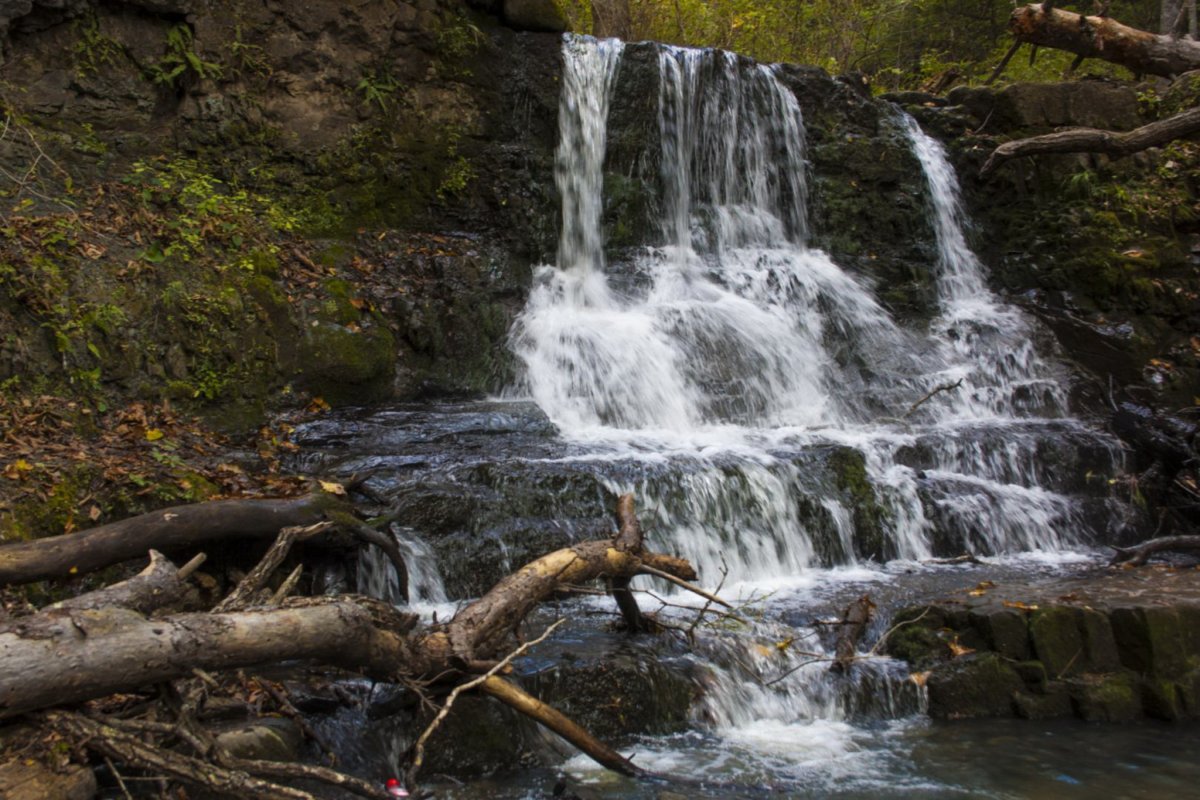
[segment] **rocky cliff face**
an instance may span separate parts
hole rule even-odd
[[[0,252],[0,382],[30,390],[172,399],[240,428],[270,409],[318,397],[331,404],[486,391],[502,385],[511,373],[505,335],[528,290],[530,264],[553,257],[558,225],[553,173],[560,55],[558,35],[512,30],[529,10],[519,4],[454,2],[252,3],[239,0],[14,0],[0,4],[0,27],[5,30],[0,89],[9,124],[0,143],[6,209]],[[895,97],[951,143],[979,229],[975,234],[999,288],[1026,299],[1056,330],[1073,357],[1097,374],[1148,385],[1174,401],[1196,392],[1196,270],[1184,214],[1147,212],[1122,187],[1189,193],[1191,153],[1166,153],[1115,165],[1070,157],[1011,167],[989,184],[972,180],[980,161],[999,138],[1070,124],[1135,125],[1147,111],[1132,89],[1079,83],[1062,86],[960,91],[949,98]],[[832,79],[818,70],[788,66],[779,72],[801,101],[808,131],[814,243],[875,281],[884,303],[916,320],[929,312],[932,242],[922,178],[890,104],[876,101],[853,79]],[[611,113],[605,233],[614,252],[645,240],[659,177],[655,160],[657,63],[652,46],[628,47]]]
[[[1194,83],[1184,78],[1160,93],[1153,87],[1093,81],[1038,85],[1016,85],[1001,89],[957,89],[943,99],[922,96],[898,97],[921,122],[949,141],[963,183],[965,199],[977,224],[976,242],[997,287],[1037,314],[1056,335],[1067,356],[1113,389],[1127,388],[1140,400],[1168,408],[1194,405],[1200,393],[1200,343],[1193,334],[1200,326],[1200,232],[1195,181],[1200,152],[1194,142],[1179,142],[1120,160],[1089,154],[1049,156],[1013,163],[986,182],[977,178],[981,165],[996,143],[1076,125],[1124,131],[1195,105]],[[1099,406],[1098,396],[1082,398]]]
[[[556,136],[558,36],[518,33],[458,3],[262,3],[180,1],[114,3],[7,3],[0,10],[8,34],[0,76],[9,126],[0,147],[8,205],[0,273],[0,381],[182,401],[215,409],[231,425],[249,423],[290,390],[337,402],[486,390],[504,379],[506,322],[522,303],[530,263],[552,251],[556,227],[550,175]]]

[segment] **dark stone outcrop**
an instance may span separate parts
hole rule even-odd
[[[893,656],[907,660],[915,669],[928,670],[929,713],[936,718],[1009,717],[1045,719],[1075,716],[1088,721],[1122,722],[1146,716],[1167,720],[1198,718],[1196,683],[1200,676],[1200,584],[1187,573],[1147,592],[1142,580],[1126,575],[1092,576],[1049,588],[1023,584],[978,591],[981,596],[955,599],[897,613],[896,622],[905,622],[889,636],[887,648]]]

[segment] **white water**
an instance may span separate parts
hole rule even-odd
[[[874,297],[869,283],[844,270],[825,253],[807,246],[805,142],[802,109],[772,69],[720,52],[661,47],[659,99],[661,237],[624,263],[605,264],[601,220],[607,108],[619,86],[620,42],[567,39],[555,180],[562,196],[564,225],[556,264],[543,266],[511,340],[524,368],[521,388],[586,455],[572,457],[628,466],[607,483],[612,492],[635,491],[639,512],[656,546],[688,556],[711,584],[725,571],[725,592],[743,595],[765,589],[794,592],[838,578],[827,567],[860,563],[855,512],[818,454],[842,447],[859,454],[881,522],[888,558],[928,559],[939,531],[974,554],[1060,554],[1088,537],[1076,499],[1058,492],[1042,451],[1055,437],[1103,439],[1070,419],[1060,373],[1034,347],[1032,322],[988,290],[982,266],[968,246],[955,176],[942,147],[907,117],[894,121],[924,169],[938,261],[931,265],[939,312],[928,326],[916,330],[896,322]],[[766,760],[847,759],[855,750],[844,687],[830,682],[825,662],[807,665],[768,687],[763,682],[805,661],[801,649],[776,651],[762,643],[798,633],[815,649],[815,632],[764,625],[751,637],[708,637],[713,674],[697,715],[729,748],[748,748]],[[885,677],[889,663],[864,668],[888,691],[903,691]],[[924,453],[923,470],[904,465],[904,452]],[[878,579],[887,575],[876,563],[864,571]],[[646,757],[678,758],[670,749]]]
[[[934,525],[956,528],[965,548],[981,553],[1058,550],[1085,537],[1072,500],[1045,487],[1036,468],[1043,424],[1068,417],[1060,374],[1037,354],[1026,317],[988,291],[981,265],[967,245],[954,174],[941,147],[909,119],[896,119],[925,170],[939,260],[933,265],[940,315],[924,330],[907,329],[891,318],[865,283],[807,244],[804,130],[801,107],[771,69],[723,52],[663,47],[660,51],[661,242],[645,248],[628,263],[605,265],[601,221],[607,109],[619,77],[621,42],[567,39],[556,174],[564,211],[557,265],[540,267],[534,289],[513,333],[513,347],[525,366],[522,386],[569,439],[592,447],[598,459],[665,460],[681,467],[665,482],[661,469],[640,483],[623,478],[610,488],[636,491],[659,539],[690,557],[710,576],[724,557],[733,581],[794,576],[818,564],[855,561],[851,514],[833,492],[821,492],[796,454],[808,448],[836,445],[860,452],[877,502],[884,510],[888,556],[912,559],[929,557]],[[921,472],[897,463],[897,453],[916,446],[929,453],[932,468]]]

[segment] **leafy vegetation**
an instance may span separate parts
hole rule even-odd
[[[868,76],[876,90],[922,87],[952,70],[965,81],[984,79],[1011,43],[1005,27],[1014,4],[1006,0],[750,0],[631,0],[632,39],[649,39],[694,46],[715,46],[743,53],[764,61],[815,64],[835,74],[856,71]],[[1043,50],[1032,63],[1022,59],[1011,64],[1006,75],[1010,80],[1052,80],[1060,78],[1073,57]],[[1158,3],[1115,0],[1107,5],[1111,16],[1135,27],[1151,29],[1157,25]],[[573,30],[590,33],[593,29],[591,0],[558,0]],[[1090,73],[1116,74],[1120,68],[1098,63],[1086,65]]]
[[[189,74],[201,79],[220,78],[223,70],[219,63],[204,60],[194,49],[194,35],[190,27],[183,23],[171,28],[167,34],[165,55],[157,62],[149,66],[149,77],[156,83],[174,87]]]

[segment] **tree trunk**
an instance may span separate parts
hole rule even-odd
[[[866,594],[845,607],[840,622],[835,648],[835,658],[830,667],[831,671],[844,673],[848,671],[856,656],[858,643],[873,617],[875,605]]]
[[[0,625],[0,720],[34,709],[75,703],[191,675],[194,669],[214,670],[238,668],[303,659],[364,671],[368,676],[389,681],[401,672],[424,673],[428,666],[404,636],[417,620],[382,603],[364,598],[321,599],[295,602],[284,608],[223,614],[189,613],[153,620],[127,609],[63,610],[41,613]]]
[[[51,605],[45,610],[93,610],[111,607],[123,608],[147,615],[163,609],[177,609],[198,605],[198,594],[186,581],[187,576],[204,561],[203,555],[199,556],[178,570],[166,557],[152,549],[149,554],[150,562],[144,570],[134,577],[93,592],[86,593]]]
[[[1118,158],[1168,143],[1174,140],[1200,133],[1200,108],[1194,108],[1164,120],[1157,121],[1127,132],[1117,132],[1088,128],[1073,128],[1039,136],[1007,142],[997,147],[988,158],[980,172],[980,177],[987,177],[1003,163],[1014,158],[1045,154],[1086,152],[1101,153]]]
[[[1010,31],[1018,41],[1068,51],[1081,56],[1098,58],[1122,65],[1137,73],[1171,77],[1200,67],[1200,43],[1163,34],[1156,34],[1129,27],[1107,17],[1085,16],[1055,8],[1047,8],[1048,4],[1036,3],[1017,8],[1013,11],[1009,24]]]
[[[84,574],[145,555],[149,550],[169,551],[229,538],[273,538],[285,527],[310,525],[322,520],[329,509],[339,504],[331,495],[319,494],[293,499],[249,499],[223,500],[169,508],[78,532],[0,546],[0,586],[22,584],[69,575]]]

